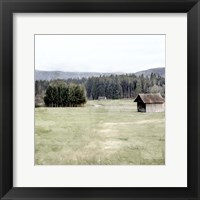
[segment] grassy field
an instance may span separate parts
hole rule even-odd
[[[35,164],[38,165],[155,165],[161,165],[165,164],[165,113],[138,113],[136,105],[132,100],[108,100],[104,101],[88,101],[84,107],[68,108],[35,108]]]

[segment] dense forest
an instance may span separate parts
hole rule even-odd
[[[76,79],[58,80],[44,81],[46,80],[40,81],[35,81],[35,91],[36,101],[40,96],[44,97],[47,92],[47,88],[50,86],[55,88],[62,85],[63,88],[70,88],[71,92],[78,85],[85,90],[85,93],[88,99],[93,100],[97,99],[100,97],[104,96],[108,99],[134,98],[135,98],[138,93],[155,93],[159,92],[165,98],[165,78],[153,73],[149,76],[144,77],[143,75],[137,76],[133,74],[116,75],[104,76],[86,78]],[[47,101],[45,105],[48,105]]]

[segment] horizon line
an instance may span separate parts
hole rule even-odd
[[[70,71],[56,70],[47,70],[35,69],[36,71],[51,72],[62,72],[77,73],[135,73],[143,71],[145,71],[153,69],[166,68],[164,67],[156,67],[154,68],[150,68],[134,72],[122,72],[118,71],[112,72],[106,72],[92,71]]]

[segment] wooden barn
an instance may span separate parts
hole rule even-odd
[[[165,110],[165,101],[163,97],[162,97],[160,93],[157,93],[153,94],[138,94],[138,95],[134,101],[135,102],[137,102],[137,108],[138,112],[164,112]]]

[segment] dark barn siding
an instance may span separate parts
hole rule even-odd
[[[145,104],[142,102],[137,102],[137,106],[138,112],[146,112],[146,104]]]

